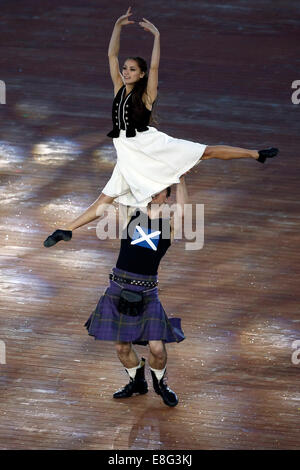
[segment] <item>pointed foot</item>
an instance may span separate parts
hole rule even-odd
[[[271,147],[271,148],[259,150],[258,153],[259,153],[259,157],[257,159],[258,162],[264,163],[267,158],[272,158],[276,156],[278,154],[279,150],[276,148]]]

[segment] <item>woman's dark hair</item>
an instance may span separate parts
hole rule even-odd
[[[138,57],[127,57],[126,61],[127,60],[133,60],[137,63],[139,68],[140,68],[141,72],[144,72],[144,76],[137,82],[136,82],[134,86],[134,90],[132,96],[132,101],[134,110],[133,115],[134,120],[138,122],[140,120],[140,116],[143,112],[144,107],[142,99],[143,94],[147,92],[148,75],[147,70],[148,69],[146,61],[142,58],[137,56]],[[155,118],[153,110],[154,104],[153,102],[152,109],[150,119],[150,124],[153,123],[159,124]]]

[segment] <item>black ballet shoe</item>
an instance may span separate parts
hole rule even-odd
[[[276,148],[270,148],[266,149],[260,150],[258,151],[259,155],[259,158],[256,160],[262,163],[264,163],[267,158],[272,158],[276,156],[278,154],[279,150]]]
[[[50,247],[54,245],[61,240],[67,241],[71,240],[72,236],[72,231],[59,229],[55,231],[43,242],[44,247]]]

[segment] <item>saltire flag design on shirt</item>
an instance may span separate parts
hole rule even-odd
[[[131,245],[136,245],[148,248],[157,251],[157,248],[161,231],[155,231],[151,232],[151,229],[143,227],[136,225],[134,233],[132,238]]]

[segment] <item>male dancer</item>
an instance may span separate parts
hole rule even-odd
[[[176,188],[176,204],[177,212],[169,219],[158,218],[170,194],[171,188],[167,188],[152,197],[152,201],[144,208],[132,215],[125,229],[126,236],[122,235],[120,251],[116,266],[110,276],[110,285],[100,299],[96,308],[85,324],[90,335],[96,339],[114,341],[119,358],[130,378],[129,383],[113,394],[114,399],[131,397],[135,393],[142,394],[147,393],[148,388],[144,373],[145,365],[145,358],[139,359],[132,344],[149,344],[149,364],[155,392],[161,396],[165,404],[169,406],[176,406],[178,402],[176,394],[166,384],[166,372],[167,354],[165,343],[182,341],[184,337],[179,318],[168,318],[158,298],[157,279],[157,274],[159,263],[174,239],[174,217],[183,218],[184,206],[188,201],[184,175]],[[125,288],[129,295],[137,296],[143,291],[142,307],[138,308],[138,303],[126,303],[128,299],[122,299],[123,303],[120,308],[120,299]],[[53,246],[57,241],[55,237],[56,231],[44,241],[44,247]],[[153,231],[153,221],[157,225]]]

